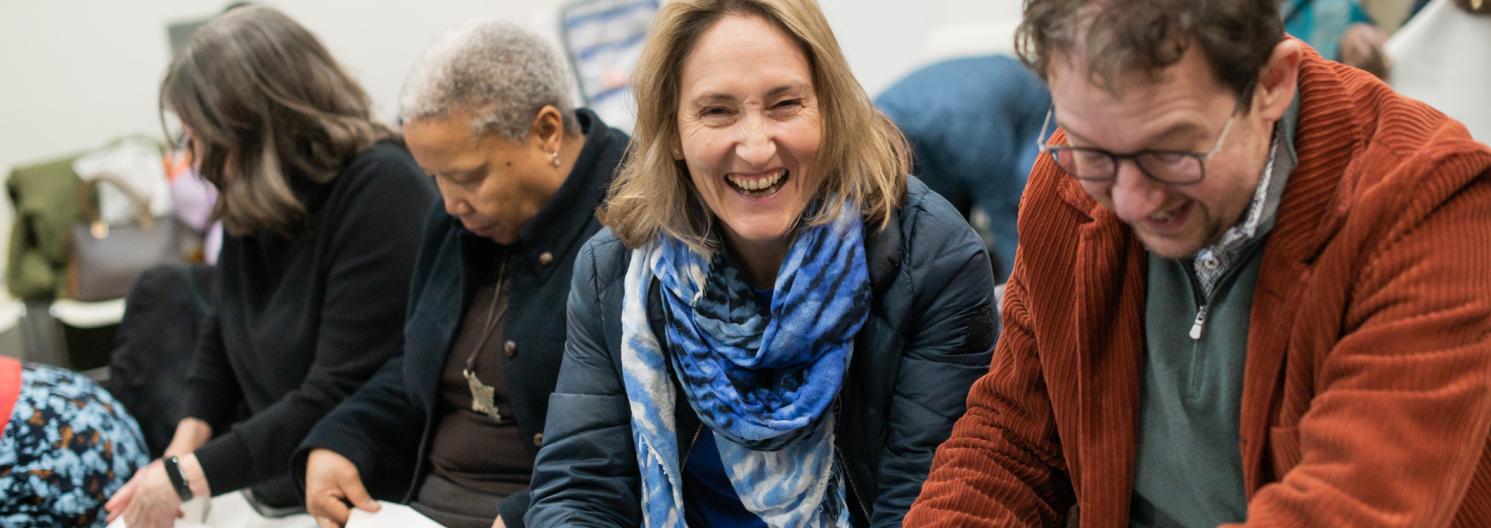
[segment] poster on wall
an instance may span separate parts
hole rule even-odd
[[[611,126],[629,131],[635,121],[635,109],[629,82],[640,55],[645,37],[659,4],[656,0],[578,0],[567,4],[561,9],[560,32],[565,51],[574,69],[585,105],[594,111]]]

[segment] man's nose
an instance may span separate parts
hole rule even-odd
[[[1110,195],[1115,214],[1122,220],[1129,223],[1137,222],[1159,211],[1166,201],[1166,186],[1147,177],[1133,160],[1119,160],[1114,180],[1110,189]]]

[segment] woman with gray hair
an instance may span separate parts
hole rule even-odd
[[[188,377],[189,391],[183,395],[184,414],[163,457],[143,469],[105,504],[110,520],[122,515],[130,528],[171,526],[183,501],[249,488],[253,501],[270,507],[299,509],[299,495],[285,471],[294,448],[317,421],[398,352],[405,298],[419,240],[418,222],[434,203],[434,190],[392,131],[371,119],[371,100],[308,30],[276,10],[252,6],[230,10],[202,27],[171,64],[161,86],[161,106],[182,120],[196,170],[220,191],[214,214],[228,230],[219,261],[219,300],[204,329]]]
[[[567,333],[564,314],[575,256],[582,243],[600,228],[594,214],[629,139],[586,109],[572,109],[567,65],[543,38],[510,23],[483,20],[446,34],[425,53],[406,79],[401,102],[405,137],[420,165],[433,176],[445,203],[429,217],[410,296],[403,355],[388,362],[368,384],[334,410],[311,432],[295,459],[297,476],[304,477],[307,507],[323,527],[345,524],[352,507],[377,511],[376,499],[400,501],[446,526],[521,525],[528,503],[528,487]]]

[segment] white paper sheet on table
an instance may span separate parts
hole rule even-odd
[[[174,522],[174,528],[316,528],[316,522],[308,514],[297,514],[279,518],[269,518],[259,515],[248,502],[242,493],[234,492],[209,499],[205,498],[196,498],[182,506],[185,517]],[[128,528],[121,518],[109,524],[107,528]]]
[[[208,525],[195,522],[181,520],[177,520],[173,526],[176,528],[210,528]],[[127,528],[122,518],[122,517],[107,525],[107,528]]]
[[[380,502],[379,512],[373,513],[353,508],[345,528],[440,528],[441,525],[405,505],[384,502]]]

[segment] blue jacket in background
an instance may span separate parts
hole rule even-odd
[[[904,203],[885,231],[867,232],[865,247],[873,290],[869,319],[855,339],[853,357],[840,394],[835,444],[849,475],[849,507],[857,523],[880,527],[897,526],[922,487],[937,446],[948,437],[954,422],[964,413],[967,390],[988,369],[997,332],[992,277],[986,250],[961,216],[944,200],[913,177]],[[625,274],[631,253],[612,232],[604,229],[580,250],[568,304],[569,331],[563,368],[550,402],[545,444],[538,454],[527,521],[532,527],[637,526],[642,522],[640,486],[627,397],[620,370],[621,307]],[[680,404],[677,424],[680,450],[686,449],[699,421],[688,404]],[[654,301],[650,315],[655,328],[662,323]]]
[[[915,174],[973,223],[992,253],[998,282],[1003,282],[1010,272],[1017,242],[1016,218],[1020,196],[1037,153],[1037,141],[1043,119],[1051,105],[1048,90],[1040,79],[1013,58],[994,55],[946,60],[916,70],[887,89],[874,103],[901,128],[914,149]]]
[[[411,502],[431,468],[427,461],[439,399],[440,377],[471,298],[480,285],[483,270],[493,268],[503,248],[466,230],[458,220],[436,206],[425,228],[423,246],[414,271],[405,324],[403,354],[385,363],[373,378],[321,420],[302,443],[292,461],[295,480],[303,486],[307,456],[313,448],[329,448],[352,461],[375,499]],[[502,336],[515,347],[505,364],[509,396],[522,437],[532,439],[527,452],[512,455],[534,457],[542,443],[548,404],[560,366],[566,332],[564,310],[577,251],[601,227],[593,212],[604,197],[629,138],[622,132],[608,127],[589,110],[576,111],[587,140],[572,172],[550,202],[521,229],[519,243],[508,248],[508,304]],[[507,527],[519,528],[528,503],[528,493],[517,493],[498,506]]]
[[[1361,23],[1373,23],[1357,0],[1281,0],[1281,12],[1286,32],[1305,41],[1326,59],[1340,60],[1340,43],[1350,25]]]

